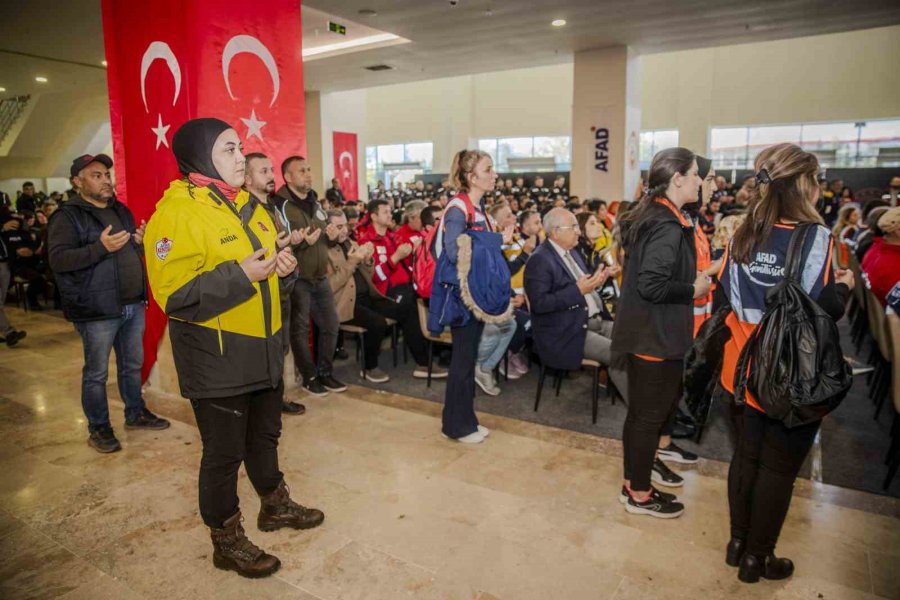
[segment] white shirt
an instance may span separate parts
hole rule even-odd
[[[554,241],[548,239],[549,243],[561,258],[568,271],[576,281],[585,274],[569,251],[565,250]],[[600,304],[595,291],[584,295],[586,301],[588,306],[588,318],[593,317],[601,312]]]

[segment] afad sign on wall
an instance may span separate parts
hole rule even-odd
[[[595,170],[608,172],[609,142],[609,129],[592,126],[591,130],[593,134],[594,152],[594,160]]]

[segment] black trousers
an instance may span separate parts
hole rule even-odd
[[[744,406],[737,420],[738,434],[735,453],[729,469],[728,488],[732,537],[746,540],[746,552],[758,556],[763,556],[773,552],[790,505],[794,482],[816,437],[821,421],[789,429],[784,424],[749,406]]]
[[[277,446],[281,431],[281,411],[284,387],[282,380],[277,387],[224,398],[191,400],[203,445],[199,479],[199,500],[201,517],[206,525],[213,528],[221,528],[224,522],[239,510],[237,491],[238,469],[243,462],[252,485],[260,496],[272,494],[284,477],[278,466]]]
[[[396,320],[403,333],[404,340],[418,366],[427,366],[427,347],[419,323],[415,294],[401,294],[393,297],[400,297],[400,302],[364,295],[357,296],[352,319],[347,323],[367,328],[364,340],[366,363],[364,369],[369,370],[377,367],[381,344],[387,330],[386,317]]]
[[[445,401],[442,416],[442,432],[449,437],[455,439],[468,435],[477,431],[478,422],[474,408],[475,382],[475,368],[479,341],[485,324],[472,317],[469,323],[462,327],[451,328],[452,346],[451,360],[445,394]]]
[[[630,482],[631,489],[641,492],[651,490],[651,472],[662,430],[672,414],[682,394],[682,382],[683,362],[674,360],[654,362],[627,355],[626,366],[629,403],[627,416],[623,427],[624,478]]]

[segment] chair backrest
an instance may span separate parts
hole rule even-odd
[[[869,323],[870,332],[877,345],[880,352],[885,360],[890,360],[890,353],[887,346],[886,335],[885,310],[873,292],[867,289],[865,292],[867,302],[866,306]]]
[[[849,256],[848,265],[854,276],[856,284],[853,289],[853,293],[859,306],[865,311],[866,308],[865,287],[862,276],[862,271],[861,266],[856,256],[855,252],[851,252]]]
[[[890,314],[885,317],[888,330],[888,337],[890,342],[891,352],[890,362],[892,375],[891,392],[894,406],[896,411],[900,414],[900,317],[896,314]]]
[[[425,339],[440,342],[446,341],[431,334],[428,328],[428,310],[422,298],[417,298],[416,302],[419,320],[420,328]]]

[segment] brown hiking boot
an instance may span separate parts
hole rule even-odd
[[[268,554],[253,544],[246,536],[241,524],[242,514],[238,512],[226,521],[222,529],[210,528],[212,542],[214,547],[213,562],[215,567],[224,570],[233,570],[243,577],[258,578],[269,576],[280,568],[281,564],[278,558]]]
[[[322,511],[304,507],[291,500],[288,487],[282,480],[274,492],[266,496],[261,496],[261,505],[258,517],[258,528],[262,531],[273,531],[280,528],[287,527],[298,529],[308,529],[316,527],[324,521],[324,515]]]

